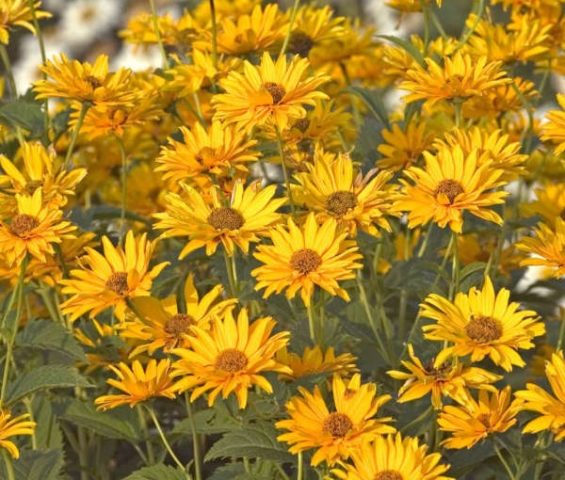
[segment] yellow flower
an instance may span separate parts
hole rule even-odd
[[[145,233],[136,239],[130,229],[125,240],[125,248],[113,246],[109,238],[104,236],[102,240],[104,255],[89,247],[86,248],[87,254],[79,259],[80,268],[71,271],[69,279],[62,280],[63,294],[73,296],[61,305],[63,313],[68,314],[73,321],[85,313],[90,311],[90,318],[113,306],[115,317],[124,321],[127,304],[127,300],[139,296],[149,296],[152,282],[169,263],[164,261],[149,269],[149,264],[156,242],[147,241]]]
[[[21,435],[32,435],[36,426],[36,423],[29,421],[30,415],[26,414],[13,418],[11,414],[4,410],[0,410],[0,449],[4,449],[15,459],[19,459],[19,451],[14,442],[10,440],[10,437]]]
[[[307,172],[294,175],[298,185],[291,185],[292,198],[297,204],[304,205],[308,211],[315,212],[318,220],[322,222],[330,218],[335,218],[339,225],[345,227],[353,237],[359,229],[375,236],[380,236],[378,227],[391,232],[391,227],[385,215],[389,213],[390,200],[394,187],[387,183],[392,177],[392,173],[388,171],[379,172],[372,170],[364,178],[361,172],[354,168],[353,162],[349,156],[345,154],[331,155],[315,154],[313,164],[306,164]]]
[[[413,120],[402,129],[398,123],[393,124],[390,130],[384,129],[381,132],[384,142],[378,146],[377,150],[383,157],[377,161],[377,166],[384,169],[390,169],[394,171],[404,170],[417,162],[424,151],[431,147],[434,134],[430,132],[427,122],[422,120],[418,121]]]
[[[520,306],[517,302],[509,302],[510,292],[505,288],[496,293],[491,280],[487,276],[483,289],[471,288],[468,294],[458,293],[453,303],[438,294],[429,295],[421,306],[421,315],[426,318],[431,318],[438,323],[424,326],[425,339],[450,342],[452,345],[442,350],[436,361],[439,365],[452,355],[461,356],[471,355],[471,362],[480,361],[487,356],[497,365],[510,372],[513,365],[523,367],[525,363],[518,353],[518,349],[530,349],[534,347],[533,338],[545,334],[545,326],[533,310],[518,310]]]
[[[187,11],[177,20],[169,13],[158,15],[157,20],[157,27],[163,44],[169,46],[187,45],[193,42],[199,32],[199,26]],[[154,27],[154,19],[152,14],[147,12],[140,12],[129,19],[126,28],[120,31],[119,35],[125,42],[135,45],[155,45],[159,43],[159,38]]]
[[[170,399],[174,399],[176,395],[173,386],[170,369],[170,359],[164,359],[159,361],[151,359],[146,366],[145,369],[139,361],[134,361],[131,367],[121,361],[117,366],[109,365],[109,367],[119,379],[108,379],[107,384],[125,393],[120,394],[106,395],[98,397],[95,402],[99,409],[105,410],[115,408],[126,404],[132,407],[151,398],[158,397],[165,397]]]
[[[165,230],[161,237],[166,238],[181,236],[186,236],[190,239],[181,252],[179,258],[183,258],[193,251],[206,246],[206,255],[212,255],[221,242],[229,256],[233,256],[236,246],[240,248],[244,253],[248,252],[250,243],[259,241],[259,237],[267,234],[268,228],[280,221],[280,214],[275,212],[287,200],[273,198],[276,192],[276,185],[271,185],[261,189],[258,181],[245,188],[242,182],[237,181],[229,201],[229,206],[224,206],[216,187],[210,190],[211,199],[207,200],[194,188],[183,185],[186,199],[174,193],[167,194],[165,198],[167,205],[167,212],[154,215],[159,221],[154,228]]]
[[[481,368],[466,366],[456,358],[447,358],[444,363],[440,363],[435,359],[424,365],[419,358],[415,356],[413,346],[409,343],[408,350],[411,362],[404,359],[401,363],[409,372],[393,370],[387,372],[392,378],[405,381],[398,393],[398,402],[402,403],[412,401],[423,397],[430,393],[432,404],[435,409],[442,409],[442,396],[456,397],[462,393],[465,388],[477,388],[491,391],[496,390],[490,385],[500,380],[502,376],[491,373]]]
[[[121,106],[126,105],[131,106],[136,99],[137,93],[131,89],[132,72],[127,69],[120,69],[114,73],[109,72],[107,55],[99,55],[93,65],[87,62],[82,63],[76,60],[69,60],[63,53],[60,56],[46,62],[40,69],[49,79],[40,80],[34,83],[34,90],[38,99],[53,98],[66,98],[76,102],[89,102],[97,106]]]
[[[248,139],[246,134],[237,130],[233,127],[228,127],[216,121],[207,130],[198,123],[190,130],[185,127],[180,128],[183,138],[183,143],[170,138],[167,146],[162,148],[157,160],[158,166],[155,170],[163,173],[163,179],[173,184],[188,180],[199,182],[209,183],[209,174],[222,177],[228,175],[231,169],[241,172],[247,172],[246,164],[257,160],[259,153],[251,148],[258,142]]]
[[[565,182],[561,183],[547,183],[540,187],[534,189],[536,200],[524,205],[522,209],[526,215],[540,215],[545,223],[555,226],[559,219],[565,219]]]
[[[461,128],[455,129],[445,134],[443,138],[435,141],[435,147],[441,150],[442,147],[451,148],[455,148],[458,144],[461,148],[465,156],[470,155],[475,150],[478,155],[478,165],[481,166],[489,161],[492,168],[503,170],[504,174],[501,178],[506,181],[514,179],[524,170],[523,165],[527,158],[527,155],[520,154],[521,146],[519,142],[512,142],[509,135],[498,129],[493,131],[474,126],[470,128]]]
[[[477,443],[492,434],[505,432],[515,424],[517,411],[515,405],[511,403],[511,388],[508,386],[491,394],[484,390],[479,391],[477,402],[468,392],[465,396],[460,398],[458,406],[452,405],[445,406],[439,415],[438,422],[440,430],[451,433],[451,436],[442,442],[445,447],[451,449],[471,448]]]
[[[276,358],[280,363],[289,367],[293,373],[289,374],[281,374],[280,377],[286,380],[292,380],[307,376],[325,373],[336,373],[342,376],[347,376],[351,373],[357,372],[358,370],[355,364],[357,358],[350,353],[344,353],[337,356],[333,347],[328,347],[325,352],[317,345],[313,347],[306,347],[303,352],[302,356],[295,353],[290,352],[286,349],[282,349],[277,353]]]
[[[458,51],[451,57],[446,57],[444,65],[440,66],[436,61],[430,58],[425,58],[427,69],[418,64],[416,64],[406,72],[405,79],[399,87],[410,92],[405,98],[406,104],[419,100],[425,100],[425,104],[431,107],[440,101],[449,99],[461,102],[472,97],[481,97],[494,88],[511,82],[501,67],[501,62],[489,62],[485,56],[474,58]]]
[[[38,188],[42,189],[42,196],[45,204],[55,208],[65,205],[67,201],[66,196],[74,195],[76,186],[86,175],[86,169],[82,168],[65,171],[62,167],[62,162],[59,162],[54,151],[48,150],[39,142],[25,142],[20,149],[22,165],[19,169],[14,163],[4,156],[0,154],[0,165],[6,174],[0,176],[0,184],[6,183],[10,185],[7,192],[32,195]]]
[[[219,22],[217,34],[217,44],[218,52],[233,55],[239,55],[265,51],[284,38],[289,28],[288,21],[284,15],[280,12],[277,4],[269,4],[264,7],[257,5],[250,14],[242,14],[236,17],[224,17]],[[203,32],[203,37],[194,42],[195,47],[204,50],[210,51],[212,47],[212,33],[209,29]]]
[[[537,265],[549,267],[552,271],[554,277],[558,278],[565,275],[565,220],[557,217],[554,228],[551,228],[545,224],[541,223],[534,230],[534,236],[522,238],[516,246],[520,250],[534,256],[522,260],[521,266]]]
[[[390,7],[398,10],[402,12],[418,12],[422,11],[422,5],[430,5],[432,2],[432,0],[387,0],[386,4]],[[442,0],[435,0],[435,2],[440,8],[442,4]]]
[[[343,464],[341,469],[332,469],[332,474],[342,480],[453,480],[453,478],[442,475],[449,470],[449,465],[440,464],[442,454],[438,453],[427,454],[428,445],[420,445],[417,438],[407,437],[402,437],[400,433],[394,435],[378,436],[371,442],[364,443],[361,447],[351,454],[352,464]]]
[[[242,309],[235,320],[231,310],[226,311],[224,318],[216,318],[212,323],[211,332],[195,325],[188,340],[190,347],[173,349],[172,353],[181,357],[173,365],[173,377],[180,377],[175,384],[175,388],[180,392],[192,389],[191,402],[208,391],[208,404],[211,408],[220,392],[225,400],[232,392],[236,395],[240,409],[247,407],[248,391],[254,385],[268,393],[272,393],[272,386],[262,373],[269,372],[290,373],[290,369],[275,360],[276,352],[287,345],[290,333],[285,331],[271,335],[276,323],[271,317],[261,317],[250,324],[247,309]]]
[[[23,27],[35,34],[35,28],[33,24],[34,15],[29,0],[0,0],[0,43],[5,44],[9,44],[9,32],[14,27]],[[39,10],[42,1],[33,1],[33,6],[35,10],[35,19],[50,18],[51,14],[45,11]]]
[[[135,311],[141,318],[136,318],[132,321],[123,322],[119,327],[122,337],[136,340],[142,343],[131,352],[130,357],[146,352],[153,357],[155,350],[162,349],[167,352],[174,348],[188,346],[187,336],[190,332],[191,327],[195,325],[208,330],[213,319],[221,317],[237,303],[236,299],[217,301],[224,290],[221,285],[217,285],[200,298],[194,284],[193,274],[189,274],[185,282],[183,295],[184,303],[183,308],[179,311],[178,304],[179,300],[175,295],[171,295],[161,301],[149,296],[132,299],[132,304]]]
[[[318,386],[314,387],[313,394],[301,386],[298,389],[301,395],[293,397],[285,404],[290,419],[277,421],[276,428],[289,431],[278,436],[278,440],[290,444],[289,451],[294,454],[316,448],[311,463],[314,467],[324,461],[330,466],[339,460],[345,460],[365,442],[373,439],[379,435],[396,432],[394,427],[386,424],[392,420],[390,417],[374,418],[381,406],[390,400],[390,395],[377,396],[377,387],[374,383],[361,384],[361,375],[355,374],[349,381],[345,381],[335,374],[332,384],[333,407],[328,405],[324,399]]]
[[[256,290],[265,289],[264,298],[286,289],[286,298],[293,298],[299,290],[304,304],[309,305],[316,285],[327,291],[332,295],[337,295],[349,302],[349,296],[345,290],[339,286],[339,281],[355,278],[354,270],[363,267],[358,261],[362,258],[354,241],[346,240],[347,232],[338,233],[336,220],[329,219],[319,226],[312,212],[306,219],[304,226],[300,229],[290,217],[287,226],[278,225],[270,233],[271,245],[260,245],[254,255],[263,265],[253,270],[250,274],[257,278]]]
[[[9,223],[0,220],[0,246],[9,264],[13,265],[22,261],[27,253],[41,261],[46,262],[46,256],[54,254],[53,244],[62,242],[64,238],[72,238],[75,228],[70,222],[62,220],[62,211],[44,204],[41,189],[37,189],[32,195],[15,195],[17,205],[16,212],[11,218]]]
[[[480,161],[480,152],[476,149],[466,154],[461,146],[457,145],[452,148],[446,147],[440,148],[435,155],[429,152],[424,152],[426,164],[425,168],[412,166],[404,174],[411,182],[403,181],[404,187],[402,194],[396,202],[394,209],[408,212],[409,228],[424,225],[432,221],[442,228],[449,226],[454,232],[461,233],[463,225],[463,212],[466,211],[478,217],[499,224],[503,223],[501,217],[488,207],[503,203],[508,193],[504,191],[490,191],[505,184],[500,178],[504,171],[491,168],[490,164]]]
[[[232,72],[219,84],[225,89],[226,93],[215,95],[212,100],[216,110],[215,119],[224,121],[229,124],[234,123],[239,127],[248,130],[255,126],[259,126],[269,122],[273,123],[283,132],[291,121],[306,117],[305,105],[314,105],[316,99],[324,99],[328,96],[316,88],[327,81],[327,77],[317,74],[307,77],[306,72],[309,66],[308,60],[295,57],[288,64],[285,56],[280,56],[275,63],[268,53],[264,53],[259,66],[255,66],[246,61],[243,66],[243,73]]]
[[[555,436],[555,441],[562,441],[565,437],[565,361],[563,357],[563,352],[560,351],[551,355],[551,361],[546,362],[545,371],[547,379],[553,392],[552,395],[539,386],[532,383],[526,384],[526,390],[522,390],[515,392],[518,411],[532,411],[540,416],[528,422],[523,429],[523,433],[537,433],[546,430],[551,431]]]
[[[547,121],[542,127],[542,130],[540,138],[544,141],[549,141],[556,144],[555,153],[558,155],[565,152],[565,94],[557,94],[557,100],[562,110],[552,110],[546,115]]]

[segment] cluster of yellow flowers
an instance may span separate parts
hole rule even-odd
[[[13,77],[7,47],[12,31],[22,26],[42,39],[40,21],[50,17],[39,1],[0,0],[0,52],[7,86],[0,112],[0,333],[2,337],[0,415],[1,478],[16,480],[14,461],[27,465],[36,457],[19,453],[56,449],[67,474],[83,480],[125,477],[138,468],[167,479],[239,478],[298,479],[391,480],[447,480],[453,478],[563,478],[565,426],[565,283],[565,95],[557,95],[558,106],[541,116],[541,100],[552,100],[551,75],[565,73],[565,17],[562,0],[479,0],[457,32],[444,31],[442,1],[389,0],[390,7],[402,12],[420,12],[425,31],[406,40],[381,35],[363,21],[338,15],[329,7],[297,2],[287,10],[259,0],[207,0],[178,17],[157,14],[152,1],[119,32],[123,41],[141,49],[157,47],[162,55],[162,67],[145,71],[111,70],[105,54],[88,63],[58,55],[40,65],[41,77],[24,97]],[[122,461],[128,441],[139,455],[138,461]],[[59,399],[50,390],[75,386]],[[474,449],[469,460],[452,450]],[[400,91],[401,101],[382,100]]]

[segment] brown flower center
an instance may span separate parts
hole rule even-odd
[[[112,291],[121,296],[125,295],[128,291],[128,284],[127,280],[128,276],[126,272],[114,272],[108,279],[105,284],[108,289]]]
[[[228,373],[236,373],[241,371],[247,366],[248,360],[244,353],[236,349],[228,349],[221,352],[217,357],[215,365],[216,369],[221,370]]]
[[[11,222],[10,226],[10,230],[13,234],[21,237],[34,229],[39,226],[39,221],[35,217],[25,214],[19,214],[14,216]]]
[[[301,31],[297,31],[292,34],[289,45],[289,50],[291,53],[295,53],[303,57],[307,57],[310,51],[314,45],[314,42],[311,37],[307,34]]]
[[[343,437],[350,431],[353,426],[353,424],[349,417],[343,413],[333,412],[324,420],[322,428],[324,433],[336,438]]]
[[[326,208],[331,215],[338,217],[340,217],[346,214],[350,209],[354,208],[357,204],[357,199],[355,194],[351,192],[347,191],[337,191],[329,196],[326,201]]]
[[[307,118],[303,118],[296,121],[293,126],[297,129],[303,133],[307,130],[310,124],[310,122]]]
[[[490,317],[480,316],[476,317],[472,317],[470,321],[465,327],[465,331],[468,337],[479,344],[489,343],[498,339],[502,336],[502,329],[500,324],[497,320]]]
[[[425,371],[427,375],[434,377],[435,380],[443,380],[449,377],[449,374],[453,366],[449,363],[444,363],[437,367],[434,367],[434,361],[432,358],[425,366]]]
[[[313,250],[309,249],[302,249],[293,253],[290,260],[290,264],[293,270],[298,272],[303,275],[306,275],[314,271],[322,264],[322,260],[319,254]]]
[[[459,194],[464,193],[464,189],[458,181],[450,179],[447,179],[440,182],[435,191],[434,194],[436,197],[440,194],[444,194],[448,199],[451,205],[454,201]]]
[[[273,82],[266,82],[263,86],[268,92],[271,96],[274,104],[279,104],[285,96],[286,92],[283,86]]]
[[[491,427],[490,418],[491,418],[489,414],[487,413],[483,413],[479,415],[478,415],[477,419],[478,419],[480,423],[484,425],[487,429]]]
[[[179,337],[183,334],[187,332],[190,325],[194,323],[194,319],[188,315],[181,313],[176,314],[166,321],[164,328],[166,333],[175,337]]]
[[[374,480],[403,480],[403,475],[398,472],[394,470],[386,470],[377,473],[374,478]]]
[[[217,230],[236,230],[242,227],[244,223],[244,219],[238,211],[228,207],[223,207],[219,208],[215,208],[208,217],[207,222]]]
[[[90,75],[88,76],[87,76],[85,80],[89,83],[91,87],[95,89],[101,87],[102,85],[102,83],[97,77]]]

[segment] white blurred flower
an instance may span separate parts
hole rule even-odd
[[[69,43],[70,48],[82,48],[101,36],[117,25],[121,23],[121,19],[124,8],[124,4],[122,0],[75,0],[66,7],[62,12],[62,17],[58,26],[61,30],[61,34],[64,40]]]
[[[365,4],[365,11],[369,19],[376,27],[378,34],[387,35],[391,35],[403,37],[407,37],[409,34],[419,30],[422,22],[422,14],[403,14],[400,21],[399,13],[387,5],[387,0],[368,0]]]
[[[162,66],[162,58],[159,49],[156,45],[141,48],[138,46],[127,44],[123,44],[121,50],[111,60],[111,68],[115,70],[121,67],[129,68],[134,71],[142,71],[144,70],[158,68]]]

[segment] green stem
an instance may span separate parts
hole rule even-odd
[[[297,470],[297,480],[303,480],[303,453],[299,451],[297,461],[298,465]]]
[[[196,424],[194,418],[192,407],[187,394],[185,394],[186,407],[190,423],[191,430],[192,434],[193,444],[193,452],[195,471],[196,480],[202,480],[201,463],[200,440],[199,436],[196,430]]]
[[[161,54],[164,68],[168,68],[169,64],[167,54],[163,42],[160,30],[158,21],[158,17],[155,6],[154,0],[149,0],[150,7],[152,16],[153,28],[154,28],[157,39],[158,46]]]
[[[79,457],[80,472],[80,476],[81,480],[89,480],[88,467],[89,449],[87,444],[86,433],[82,427],[78,427]]]
[[[292,34],[292,29],[293,29],[297,13],[300,2],[300,0],[294,0],[294,2],[291,13],[288,30],[284,40],[280,51],[279,56],[283,56],[285,53]]]
[[[127,157],[124,144],[120,137],[116,136],[116,139],[119,147],[121,159],[121,211],[120,216],[119,239],[119,244],[122,245],[123,239],[125,235],[126,222],[125,218],[127,198]]]
[[[232,268],[232,264],[228,254],[225,248],[223,250],[225,265],[228,277],[228,282],[231,296],[235,298],[237,297],[237,285]]]
[[[278,126],[275,126],[276,130],[278,149],[279,154],[283,172],[284,179],[287,191],[287,195],[288,197],[292,215],[295,216],[296,210],[292,195],[291,187],[290,182],[290,178],[285,161],[284,150],[283,146],[282,137]]]
[[[316,332],[316,325],[313,311],[311,303],[306,306],[308,319],[310,337],[313,344],[314,345],[318,345],[318,340]]]
[[[64,164],[66,169],[70,169],[71,165],[71,160],[72,156],[79,133],[85,118],[87,112],[91,105],[87,102],[82,102],[77,123],[74,130],[72,134],[71,140],[67,151]]]
[[[419,250],[416,257],[420,258],[424,255],[427,249],[433,228],[434,224],[430,224],[426,232]]]
[[[559,335],[556,347],[556,349],[558,352],[561,348],[565,340],[565,310],[562,310],[561,315],[561,323],[559,331]]]
[[[149,464],[155,464],[155,456],[148,430],[146,418],[141,405],[138,405],[137,410],[141,428],[145,441],[146,445],[147,457]]]
[[[188,480],[190,480],[190,477],[185,467],[175,454],[170,444],[167,439],[159,422],[152,408],[145,406],[154,424],[157,429],[164,446],[167,451],[175,463],[183,472]]]
[[[10,87],[11,93],[13,98],[16,99],[18,95],[16,84],[8,53],[4,45],[0,45],[0,56],[5,69],[8,80]]]
[[[13,467],[12,459],[8,452],[7,451],[3,449],[2,451],[2,455],[4,460],[4,463],[6,468],[7,476],[7,480],[16,480],[16,479]]]
[[[27,253],[21,263],[17,284],[13,292],[9,302],[8,307],[4,315],[2,323],[2,327],[6,329],[7,333],[6,343],[7,343],[6,357],[0,391],[0,407],[2,407],[4,400],[7,386],[9,378],[10,366],[12,362],[13,346],[18,326],[21,313],[23,297],[23,292],[25,273],[29,259]],[[8,325],[6,321],[9,313],[12,310],[14,302],[17,297],[16,314],[13,324]]]
[[[217,35],[217,20],[215,4],[215,0],[209,0],[211,17],[212,25],[212,58],[214,67],[217,69],[218,63],[218,58]]]
[[[452,279],[450,284],[449,295],[449,299],[452,300],[459,289],[459,264],[457,242],[457,234],[452,231],[453,240],[452,243]]]
[[[23,402],[26,408],[29,418],[30,421],[35,422],[34,418],[32,401],[31,401],[30,397],[25,397],[27,398],[24,398]],[[32,449],[35,450],[37,449],[37,440],[35,428],[31,432]]]
[[[516,478],[512,471],[510,467],[504,458],[501,451],[495,440],[494,445],[496,454],[507,473],[509,478],[512,480],[516,480]]]

